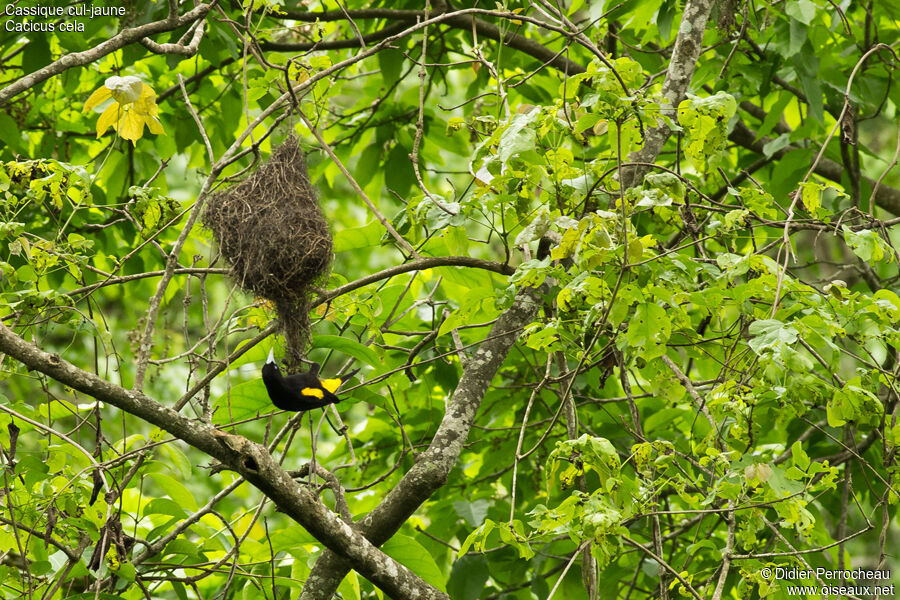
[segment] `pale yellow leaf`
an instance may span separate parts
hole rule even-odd
[[[139,99],[135,102],[134,107],[140,114],[154,116],[158,116],[158,107],[155,102],[156,94],[154,90],[149,86],[144,83]]]
[[[83,109],[83,113],[91,110],[111,97],[111,91],[104,86],[102,86],[94,91],[85,103]]]
[[[119,123],[118,131],[122,138],[132,141],[133,144],[143,136],[144,120],[135,110],[127,110]]]
[[[156,134],[166,135],[166,134],[160,122],[156,118],[151,116],[152,117],[145,117],[144,120],[148,128],[151,133]]]
[[[96,129],[98,138],[103,135],[110,126],[115,126],[118,119],[120,109],[120,105],[116,102],[112,102],[100,116],[97,121]]]

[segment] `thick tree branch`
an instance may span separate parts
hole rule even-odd
[[[187,45],[180,41],[177,43],[166,43],[160,44],[148,38],[141,38],[139,41],[143,46],[152,52],[159,54],[171,54],[182,55],[188,57],[195,55],[199,48],[199,44],[203,37],[205,31],[204,24],[201,20],[194,29],[191,40]]]
[[[259,489],[283,511],[300,524],[332,551],[349,559],[357,571],[393,598],[407,598],[445,600],[447,596],[427,584],[405,567],[377,549],[358,531],[332,512],[306,487],[296,483],[263,446],[239,436],[224,433],[204,422],[188,419],[140,392],[130,391],[78,368],[57,355],[45,352],[20,337],[0,323],[0,351],[57,381],[155,425],[225,464]]]
[[[676,108],[686,94],[702,48],[702,42],[707,22],[714,0],[689,0],[686,4],[662,90],[662,96],[668,104],[661,107],[661,113],[674,117]],[[644,144],[640,150],[632,154],[629,158],[630,162],[653,163],[670,135],[670,128],[660,120],[656,126],[648,129],[645,134]],[[639,183],[649,168],[642,166],[637,166],[622,170],[622,188],[629,188]]]
[[[424,502],[445,483],[466,441],[476,413],[492,379],[516,341],[522,328],[534,319],[540,306],[540,295],[538,290],[527,288],[520,291],[511,307],[501,314],[488,335],[487,339],[467,363],[462,377],[447,406],[443,420],[429,446],[418,458],[416,463],[378,505],[359,524],[360,531],[376,546],[385,543],[417,509]],[[348,571],[356,565],[331,551],[326,551],[315,564],[300,597],[306,600],[330,598]]]
[[[518,34],[509,32],[504,34],[499,27],[475,16],[481,14],[510,19],[527,20],[536,24],[563,34],[558,28],[539,21],[510,13],[503,13],[482,9],[466,9],[462,11],[441,13],[437,11],[429,13],[439,18],[428,20],[441,22],[454,28],[470,31],[474,28],[479,37],[493,40],[513,49],[518,50],[570,75],[585,72],[585,68],[534,40]],[[368,42],[383,39],[403,29],[402,22],[413,23],[418,18],[425,19],[425,11],[380,9],[348,10],[350,17],[354,19],[384,19],[401,21],[382,30],[367,35],[362,38]],[[343,40],[336,40],[311,43],[286,43],[264,42],[260,45],[263,50],[303,51],[314,49],[359,48],[359,41],[356,37]],[[275,16],[306,22],[343,20],[347,18],[342,11],[316,12],[288,11],[284,14]]]
[[[17,95],[50,78],[70,68],[91,63],[113,52],[149,36],[175,30],[205,17],[211,8],[211,4],[201,4],[180,17],[164,19],[129,29],[125,29],[116,35],[91,49],[80,52],[66,54],[50,64],[19,79],[0,91],[0,106],[4,105]]]
[[[499,27],[483,20],[472,17],[455,16],[446,20],[446,23],[456,28],[470,30],[474,27],[478,36],[499,42],[508,47],[522,52],[564,73],[572,75],[584,72],[586,69],[577,63],[536,41],[521,35],[509,32],[503,35]]]
[[[447,266],[457,266],[483,269],[507,276],[511,275],[516,271],[511,265],[481,259],[463,256],[443,256],[439,257],[425,257],[402,264],[374,273],[325,292],[315,303],[318,305],[375,282],[408,272]]]
[[[339,10],[327,11],[302,11],[286,9],[272,16],[303,22],[329,22],[345,20],[348,16],[354,20],[365,19],[379,19],[413,21],[420,17],[426,17],[426,10],[408,10],[396,9],[376,8],[374,9],[362,9],[343,11]]]
[[[313,42],[291,42],[259,41],[259,48],[265,51],[303,52],[313,50],[330,50],[356,48],[360,48],[360,38],[354,38]],[[408,25],[404,22],[398,22],[379,30],[365,35],[361,39],[367,44],[378,42],[403,31]]]

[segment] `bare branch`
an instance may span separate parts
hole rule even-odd
[[[0,323],[0,350],[32,369],[41,372],[59,382],[157,426],[198,449],[217,459],[258,488],[284,512],[300,524],[331,550],[352,561],[354,568],[391,597],[445,600],[447,596],[424,582],[404,566],[380,551],[356,530],[327,508],[307,487],[298,485],[263,446],[242,437],[221,432],[208,424],[189,419],[138,391],[130,391],[74,366],[57,355],[45,352],[20,337]]]
[[[198,21],[194,29],[192,38],[190,44],[172,43],[159,44],[146,37],[140,39],[139,42],[147,49],[157,54],[174,54],[189,57],[195,55],[198,50],[199,44],[204,35],[205,29],[203,21]]]
[[[431,494],[444,485],[466,441],[476,413],[492,379],[518,338],[522,328],[534,319],[541,304],[538,290],[526,288],[519,292],[512,306],[498,317],[487,338],[468,362],[462,377],[447,406],[442,422],[427,449],[419,456],[413,466],[379,504],[359,524],[359,529],[367,539],[377,546],[388,540]],[[357,569],[356,565],[332,552],[326,551],[315,564],[300,599],[330,598],[350,568]]]
[[[669,104],[661,107],[662,114],[674,115],[677,106],[685,96],[696,66],[702,47],[703,37],[714,0],[689,0],[685,7],[666,77],[662,87],[662,95]],[[628,158],[633,162],[653,163],[672,132],[661,119],[656,126],[646,130],[644,146]],[[622,189],[632,187],[642,180],[647,171],[646,167],[630,167],[622,172]]]
[[[369,209],[395,240],[400,248],[409,255],[415,258],[419,258],[418,254],[408,241],[403,238],[383,215],[364,191],[324,139],[318,130],[307,118],[301,111],[300,113],[301,118],[322,146],[323,150],[328,154],[348,180],[351,185]]]
[[[162,20],[132,28],[125,29],[116,35],[91,49],[80,52],[67,54],[50,64],[19,79],[0,91],[0,105],[4,105],[17,95],[54,76],[70,68],[91,63],[113,52],[151,35],[176,30],[199,19],[204,18],[213,4],[201,4],[178,18]]]

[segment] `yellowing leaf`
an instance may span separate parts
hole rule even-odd
[[[156,94],[152,88],[140,81],[137,77],[128,76],[107,78],[105,85],[94,92],[85,104],[84,111],[93,108],[110,98],[116,99],[102,113],[96,124],[97,137],[102,136],[111,125],[124,139],[130,140],[134,145],[143,135],[145,124],[151,133],[165,135],[164,129],[157,118],[159,110],[155,100]]]
[[[629,241],[627,250],[628,258],[631,262],[636,262],[640,260],[642,256],[644,247],[640,239],[633,238]]]
[[[102,86],[94,91],[85,103],[83,108],[83,112],[89,111],[109,99],[112,95],[111,90],[104,86]]]
[[[322,70],[328,68],[332,66],[332,60],[327,56],[321,55],[310,57],[308,60],[309,65],[316,69]]]
[[[97,136],[98,138],[102,136],[111,125],[115,127],[121,107],[118,103],[114,102],[108,106],[98,119],[96,126]]]
[[[574,227],[566,230],[559,245],[551,251],[551,258],[554,260],[565,258],[570,256],[574,253],[581,236],[581,229]]]
[[[127,110],[122,118],[119,122],[117,129],[122,137],[133,142],[140,138],[143,134],[144,122],[143,117],[134,110]]]
[[[805,182],[801,184],[801,199],[808,212],[814,215],[821,204],[822,193],[825,188],[823,185],[812,182]]]
[[[165,132],[159,120],[154,117],[148,117],[150,118],[145,118],[145,122],[150,132],[157,135],[165,135]]]
[[[143,84],[142,90],[138,99],[134,104],[135,109],[139,114],[154,116],[158,115],[158,107],[155,101],[156,93],[150,86]]]

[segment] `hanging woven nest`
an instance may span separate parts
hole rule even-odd
[[[309,304],[316,288],[327,276],[332,257],[332,240],[328,225],[318,205],[316,194],[309,180],[303,152],[297,139],[292,136],[274,150],[269,160],[245,180],[210,198],[204,214],[205,225],[210,229],[219,245],[221,253],[230,266],[232,277],[242,288],[273,303],[280,318],[287,345],[288,363],[298,363],[309,338]]]

